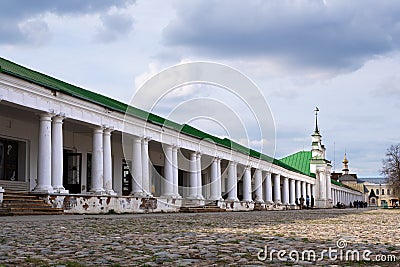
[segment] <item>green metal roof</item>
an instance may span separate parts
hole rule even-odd
[[[200,139],[206,139],[216,143],[216,144],[242,153],[249,156],[269,162],[282,167],[288,170],[311,176],[309,172],[304,172],[284,162],[243,146],[233,141],[226,138],[222,139],[202,131],[186,124],[182,125],[163,118],[155,114],[133,107],[121,102],[97,93],[81,88],[44,74],[30,69],[0,57],[0,72],[34,83],[54,91],[59,92],[85,100],[102,106],[110,110],[128,114],[146,120],[147,122],[163,126]]]
[[[310,161],[312,157],[312,152],[310,151],[302,151],[298,152],[280,159],[280,161],[292,167],[302,173],[309,176],[315,177],[315,174],[310,173]]]

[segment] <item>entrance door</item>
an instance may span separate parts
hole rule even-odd
[[[69,190],[70,193],[81,193],[81,172],[82,158],[82,154],[80,153],[72,153],[67,150],[64,150],[64,167],[63,184],[65,188],[65,189]]]

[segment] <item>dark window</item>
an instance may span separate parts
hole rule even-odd
[[[376,195],[379,195],[379,189],[376,189]]]
[[[19,142],[10,140],[4,139],[0,139],[0,180],[5,180],[14,181],[18,180],[18,143]]]

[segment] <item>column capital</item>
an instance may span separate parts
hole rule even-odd
[[[65,118],[65,117],[58,115],[56,115],[52,117],[53,124],[54,123],[63,123],[63,121]]]
[[[174,150],[177,151],[180,147],[178,145],[174,144],[172,146],[173,152]]]
[[[38,113],[37,115],[39,116],[39,120],[42,121],[46,121],[47,119],[47,121],[51,120],[51,119],[54,115],[50,113]]]
[[[102,134],[103,130],[103,127],[98,125],[96,127],[95,125],[92,129],[93,133],[97,133],[101,132]]]
[[[111,133],[115,130],[108,128],[104,128],[103,132],[105,136],[106,135],[111,135]]]
[[[230,165],[232,165],[237,166],[238,162],[236,161],[231,161],[230,159],[229,164]]]
[[[111,129],[113,131],[114,130],[114,126],[109,125],[105,124],[103,124],[100,126],[104,129]]]
[[[131,138],[134,143],[141,143],[142,139],[141,137],[132,135],[132,137]]]

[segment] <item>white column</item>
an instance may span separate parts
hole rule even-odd
[[[306,185],[306,196],[307,194],[310,198],[311,199],[312,192],[311,191],[311,185],[312,184],[308,183]]]
[[[219,200],[223,200],[222,195],[222,181],[221,164],[221,160],[219,157],[217,160],[217,195],[219,198]]]
[[[232,161],[230,161],[228,165],[228,176],[227,187],[228,195],[227,200],[230,201],[238,201],[237,194],[237,163]]]
[[[112,176],[112,152],[111,139],[111,135],[112,129],[106,128],[103,132],[103,182],[104,188],[107,194],[114,195],[115,195],[115,193],[113,189]]]
[[[196,152],[192,152],[190,155],[190,165],[189,184],[189,194],[188,198],[195,199],[197,196],[197,162]]]
[[[149,138],[142,138],[141,143],[141,150],[142,178],[142,188],[141,190],[144,195],[147,196],[151,197],[152,196],[151,191],[150,181],[149,162],[148,145],[149,147]]]
[[[59,116],[55,116],[52,120],[52,133],[51,137],[52,141],[52,148],[51,153],[52,157],[51,161],[52,167],[51,166],[52,178],[52,184],[53,190],[59,193],[69,193],[63,186],[63,131],[62,127],[63,123],[63,117]]]
[[[173,193],[175,197],[180,198],[179,191],[179,183],[178,176],[179,172],[178,159],[178,148],[175,146],[173,146],[172,149],[172,158],[173,176]]]
[[[170,197],[174,196],[173,189],[173,177],[172,156],[172,147],[173,146],[164,144],[163,146],[165,155],[164,160],[164,186],[164,190],[162,194],[163,197]]]
[[[281,200],[281,196],[280,179],[280,174],[274,174],[274,200],[275,204],[282,204]]]
[[[289,195],[289,199],[290,205],[295,205],[296,196],[295,189],[296,181],[294,179],[290,179],[290,186],[289,191],[290,191]]]
[[[272,182],[271,173],[267,171],[265,179],[266,201],[268,204],[272,204],[274,203],[273,201],[272,186]]]
[[[329,172],[327,172],[326,175],[326,197],[329,201],[330,200],[332,199],[331,190],[331,176]]]
[[[283,180],[283,203],[284,205],[288,205],[289,203],[289,181],[287,177],[284,177]]]
[[[132,164],[131,168],[132,180],[132,190],[131,194],[137,197],[142,197],[143,195],[142,173],[142,162],[141,143],[141,139],[137,136],[133,137],[132,148]]]
[[[301,184],[302,186],[302,193],[301,193],[304,199],[306,198],[306,182],[303,181]]]
[[[243,180],[243,201],[250,202],[252,202],[252,198],[251,193],[252,193],[251,186],[251,168],[250,166],[246,166],[244,171]],[[261,184],[260,187],[261,189]]]
[[[221,195],[220,190],[219,191],[221,181],[220,180],[220,174],[218,174],[218,158],[214,158],[211,164],[211,172],[210,191],[210,195],[209,199],[212,200],[219,200],[221,199]]]
[[[104,193],[103,182],[103,129],[102,127],[98,127],[94,129],[93,130],[93,134],[92,157],[92,187],[90,191],[99,194]]]
[[[319,179],[319,199],[322,200],[326,200],[326,181],[325,172],[323,171],[318,171],[317,169],[317,179]]]
[[[52,157],[51,152],[52,149],[51,144],[51,115],[45,114],[40,116],[39,133],[39,142],[38,152],[37,181],[38,181],[34,191],[48,193],[53,192],[53,188],[51,184],[51,161]]]
[[[300,180],[296,180],[296,200],[297,198],[299,202],[301,195],[301,182]]]
[[[315,203],[316,189],[316,185],[314,184],[312,185],[311,186],[312,198],[310,197],[312,199],[314,199],[314,203],[313,203],[315,207]],[[311,203],[310,204],[311,206]]]
[[[204,199],[202,189],[203,191],[202,184],[202,175],[201,158],[201,153],[197,153],[196,157],[197,159],[196,163],[197,165],[197,198],[200,199]]]
[[[263,203],[264,202],[262,196],[263,196],[262,183],[262,172],[260,169],[256,169],[254,175],[255,196],[255,202],[259,203]]]

